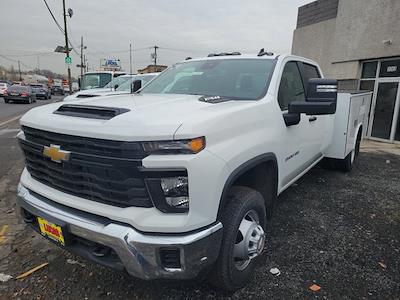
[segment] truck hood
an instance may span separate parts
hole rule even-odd
[[[71,95],[68,96],[63,99],[64,102],[75,101],[79,99],[87,97],[87,98],[99,96],[112,92],[114,92],[114,89],[110,88],[98,88],[96,89],[90,89],[76,92],[75,94]]]
[[[128,94],[85,99],[75,101],[73,105],[98,106],[129,109],[129,111],[116,116],[108,120],[104,120],[54,114],[55,110],[66,103],[55,103],[35,108],[26,113],[20,120],[21,125],[49,131],[73,135],[83,136],[106,139],[129,141],[137,141],[173,139],[176,131],[185,122],[190,125],[202,123],[207,123],[211,119],[224,114],[228,110],[235,109],[247,101],[230,101],[214,104],[199,101],[200,96],[192,95],[180,95],[172,94],[157,95],[153,94],[137,95]],[[192,133],[198,135],[197,131]]]
[[[80,100],[85,98],[89,99],[94,97],[103,96],[108,96],[125,94],[129,94],[131,92],[127,91],[115,91],[112,89],[107,88],[109,89],[99,89],[83,91],[77,93],[73,95],[68,96],[63,99],[64,102],[67,102]]]

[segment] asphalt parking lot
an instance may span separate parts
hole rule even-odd
[[[15,138],[19,126],[16,120],[0,127],[0,276],[0,299],[203,299],[225,298],[230,299],[258,298],[285,299],[400,299],[400,148],[396,146],[384,146],[372,142],[365,143],[353,171],[346,174],[316,167],[293,186],[281,195],[268,229],[268,239],[265,251],[250,285],[234,294],[225,294],[203,282],[167,282],[163,281],[145,282],[91,263],[70,254],[48,242],[25,226],[18,216],[15,206],[15,197],[19,176],[23,168],[23,159]],[[44,263],[49,263],[45,267],[21,279],[16,279],[17,276]],[[277,277],[270,273],[270,268],[278,268],[281,274]],[[309,288],[313,284],[320,286],[321,290],[313,292]],[[5,274],[13,277],[6,279]]]

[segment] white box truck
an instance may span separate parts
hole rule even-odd
[[[273,54],[262,50],[256,55],[242,55],[238,53],[223,53],[177,63],[134,94],[78,100],[72,104],[56,103],[32,109],[21,118],[22,131],[17,135],[26,159],[26,167],[21,176],[17,200],[24,220],[35,230],[62,247],[97,263],[117,269],[143,279],[192,279],[208,271],[211,283],[227,291],[243,287],[250,280],[268,237],[265,233],[278,196],[318,163],[326,158],[341,170],[350,171],[357,154],[369,109],[370,94],[337,94],[337,81],[322,78],[322,71],[315,62],[298,56]]]

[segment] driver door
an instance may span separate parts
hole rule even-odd
[[[318,132],[319,120],[316,116],[308,116],[302,113],[299,124],[290,126],[286,126],[282,116],[282,123],[284,135],[282,138],[281,153],[284,154],[281,161],[282,169],[282,188],[286,186],[294,179],[322,156],[321,151],[322,138]],[[294,61],[288,61],[284,67],[280,82],[277,99],[283,114],[287,112],[289,104],[294,101],[306,101],[306,91],[303,78],[300,71],[300,62]]]

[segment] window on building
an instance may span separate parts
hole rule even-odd
[[[370,91],[374,91],[375,80],[361,80],[360,85],[360,90]]]
[[[376,61],[372,62],[367,62],[363,63],[362,74],[362,78],[375,78],[376,76],[376,74],[378,63],[379,62]]]
[[[279,88],[278,95],[278,101],[280,106],[282,110],[287,110],[289,102],[298,101],[305,101],[305,93],[303,84],[299,69],[296,62],[292,61],[286,64],[283,72]]]
[[[380,72],[379,76],[382,77],[400,77],[400,60],[392,60],[388,61],[382,61],[381,64]]]

